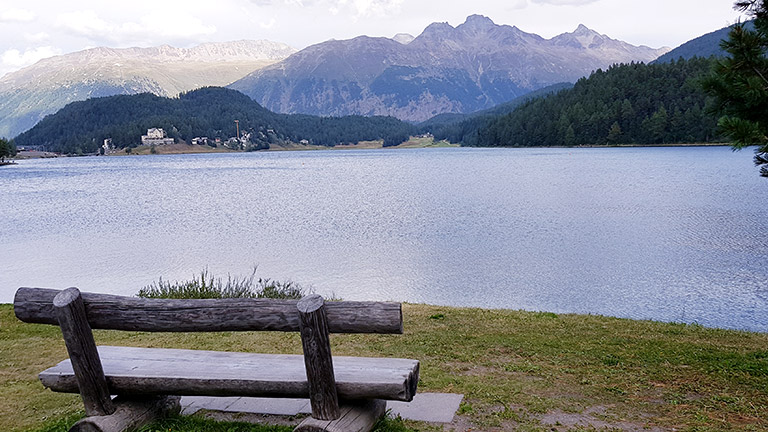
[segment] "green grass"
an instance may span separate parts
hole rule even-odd
[[[421,360],[420,392],[452,392],[466,395],[457,417],[462,427],[478,430],[566,430],[565,426],[546,423],[555,417],[563,425],[574,418],[586,423],[581,430],[622,427],[628,425],[688,431],[762,431],[768,429],[768,334],[712,329],[699,326],[628,320],[596,316],[459,308],[404,304],[404,335],[332,335],[333,355],[375,356],[413,358]],[[57,394],[44,389],[35,376],[67,356],[57,326],[23,324],[14,318],[11,305],[0,305],[0,416],[5,430],[43,432],[53,422],[72,423],[82,408],[77,395]],[[297,354],[302,351],[298,333],[244,332],[180,334],[94,331],[98,343],[104,344]],[[387,430],[441,430],[441,426],[409,421],[384,425]],[[197,431],[194,426],[180,432]],[[215,431],[229,431],[223,425]]]

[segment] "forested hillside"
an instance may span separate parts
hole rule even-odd
[[[112,96],[71,103],[55,114],[48,116],[32,129],[16,137],[15,141],[18,146],[42,145],[49,151],[76,154],[97,152],[105,139],[110,138],[116,148],[136,147],[140,142],[140,137],[150,128],[164,128],[168,136],[188,143],[195,137],[220,138],[224,140],[236,136],[235,120],[239,120],[240,134],[249,134],[249,149],[261,149],[282,141],[298,142],[305,140],[316,145],[332,146],[337,144],[382,139],[385,145],[395,145],[408,139],[415,127],[390,117],[364,117],[356,116],[327,118],[305,115],[284,115],[271,112],[238,91],[215,87],[210,87],[182,94],[179,98],[166,98],[147,94]]]
[[[467,114],[445,113],[417,125],[421,133],[429,133],[451,142],[462,142],[467,135],[476,135],[478,130],[486,126],[500,116],[511,113],[520,106],[532,100],[553,94],[565,89],[573,88],[573,83],[559,83],[529,93],[489,109]]]
[[[699,84],[699,79],[710,72],[713,59],[695,58],[650,65],[636,63],[612,66],[606,71],[598,70],[589,77],[579,80],[572,89],[528,102],[510,114],[498,117],[475,128],[465,128],[458,137],[436,134],[436,138],[448,138],[467,146],[556,146],[685,143],[700,143],[716,141],[717,118],[706,109],[708,101]]]

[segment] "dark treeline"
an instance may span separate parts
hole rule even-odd
[[[6,158],[14,157],[18,153],[15,145],[13,141],[10,141],[4,138],[0,137],[0,163],[4,162]]]
[[[598,70],[589,77],[579,80],[572,89],[563,90],[553,95],[529,101],[509,114],[488,119],[478,119],[460,124],[461,128],[446,129],[447,133],[435,133],[436,138],[459,142],[466,146],[557,146],[682,143],[712,142],[716,140],[717,117],[707,110],[708,99],[701,89],[699,79],[710,72],[713,59],[694,58],[653,65],[635,63],[612,66],[606,71]]]
[[[469,114],[461,114],[449,113],[436,116],[418,125],[421,133],[431,133],[435,136],[453,143],[468,142],[474,142],[478,131],[486,126],[499,117],[510,113],[520,106],[532,100],[553,94],[573,87],[573,83],[558,83],[526,94],[486,110],[479,111]]]
[[[305,115],[286,115],[273,113],[241,93],[229,89],[210,87],[181,94],[178,98],[164,98],[149,94],[112,96],[71,103],[55,114],[48,116],[31,129],[15,138],[16,144],[21,146],[42,145],[46,150],[72,154],[95,153],[107,138],[111,138],[113,147],[120,148],[134,147],[140,144],[140,138],[150,128],[163,128],[170,137],[187,142],[196,137],[220,138],[224,140],[237,135],[234,120],[239,120],[240,135],[249,134],[250,149],[269,148],[270,144],[288,141],[298,142],[305,140],[315,145],[332,146],[339,144],[373,140],[384,140],[385,145],[395,145],[407,140],[414,130],[414,126],[390,117],[364,117],[356,116],[328,118]]]
[[[415,133],[415,129],[411,124],[401,121],[396,118],[379,116],[369,117],[355,115],[340,117],[320,117],[302,114],[281,115],[281,123],[287,132],[289,140],[295,142],[305,139],[316,145],[331,146],[344,143],[356,143],[361,141],[382,140],[385,147],[398,145],[406,141]]]

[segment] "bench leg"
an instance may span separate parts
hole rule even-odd
[[[377,420],[385,414],[386,408],[386,401],[375,399],[352,402],[346,402],[340,406],[341,416],[335,420],[318,420],[312,417],[309,417],[302,421],[294,430],[294,432],[369,432],[373,427]]]
[[[116,408],[114,414],[103,416],[90,416],[79,421],[71,428],[69,432],[124,432],[139,428],[155,420],[171,415],[178,414],[180,410],[180,396],[161,396],[159,397],[147,397],[138,399],[117,397],[114,401]]]

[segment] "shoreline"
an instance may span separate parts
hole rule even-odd
[[[562,312],[515,308],[487,307],[463,305],[451,305],[435,303],[400,301],[395,302],[412,307],[468,311],[476,313],[514,313],[548,316],[571,317],[577,319],[588,319],[611,320],[637,324],[642,324],[664,326],[676,326],[698,328],[707,331],[717,331],[737,333],[768,337],[768,330],[757,330],[745,328],[709,326],[700,324],[694,320],[690,322],[682,321],[667,321],[651,318],[634,318],[625,316],[609,315],[598,313]],[[0,302],[0,310],[4,307],[13,308],[14,302]],[[108,295],[110,293],[97,293]],[[338,301],[347,301],[341,299]]]
[[[669,147],[713,147],[732,146],[728,143],[670,143],[668,144],[623,144],[601,145],[586,145],[571,147],[572,148],[629,148],[646,147],[650,148]],[[561,147],[565,149],[570,147]]]
[[[382,141],[365,141],[354,144],[342,144],[330,147],[324,146],[292,143],[273,145],[268,149],[255,151],[259,152],[314,151],[352,150],[371,150],[437,148],[470,148],[483,149],[487,148],[528,149],[582,149],[605,148],[663,148],[686,147],[731,147],[729,143],[679,143],[657,144],[624,144],[602,145],[583,145],[570,147],[560,146],[528,146],[466,147],[443,140],[439,141],[428,138],[414,138],[397,146],[382,147]],[[116,150],[104,155],[89,154],[84,156],[107,156],[111,157],[178,154],[247,153],[246,151],[218,147],[214,148],[206,145],[194,145],[183,143],[177,143],[172,145],[156,146],[153,154],[150,146],[140,146],[133,148],[131,152],[127,153],[123,150]],[[15,158],[0,164],[0,166],[17,164],[18,160],[66,157],[81,157],[57,153],[32,151],[33,152],[20,152]]]

